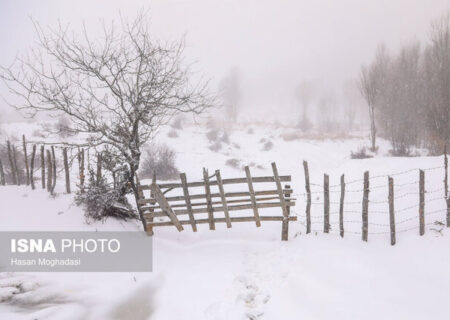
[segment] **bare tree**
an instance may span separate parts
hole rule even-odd
[[[311,82],[307,81],[303,81],[296,87],[295,94],[297,99],[301,105],[301,117],[297,126],[304,131],[308,131],[311,129],[312,125],[309,114],[309,106],[315,94],[315,90],[314,86]]]
[[[225,78],[223,78],[219,85],[219,90],[221,94],[226,112],[227,115],[231,121],[235,122],[237,119],[239,111],[239,104],[242,96],[241,92],[240,75],[239,71],[237,67],[233,67]]]
[[[9,67],[0,66],[0,76],[5,82],[11,92],[22,99],[21,103],[17,108],[32,116],[41,111],[66,115],[72,121],[72,127],[76,132],[89,134],[88,142],[91,147],[105,145],[112,147],[117,151],[117,155],[126,165],[126,181],[120,185],[121,194],[125,194],[131,188],[137,200],[138,194],[135,182],[135,175],[139,167],[141,155],[141,147],[152,138],[159,127],[167,123],[173,115],[182,112],[198,114],[215,103],[207,92],[207,83],[201,79],[194,83],[191,79],[191,68],[183,62],[183,41],[171,43],[159,43],[150,34],[146,14],[142,13],[130,23],[121,18],[120,23],[102,24],[103,33],[101,37],[93,38],[85,25],[81,36],[60,25],[56,28],[43,29],[38,23],[34,22],[36,32],[37,46],[23,57],[19,58]]]
[[[430,44],[425,51],[423,71],[425,82],[424,80],[425,95],[427,103],[424,104],[426,108],[427,125],[429,132],[429,139],[433,148],[437,151],[442,152],[450,139],[450,38],[450,13],[447,13],[433,22],[431,30]]]
[[[349,129],[353,129],[358,112],[358,107],[361,102],[361,98],[355,81],[353,80],[347,80],[343,85],[342,94],[344,106],[343,110],[346,123]]]
[[[381,90],[385,83],[386,74],[388,69],[389,58],[384,45],[378,47],[375,60],[369,67],[363,66],[361,70],[359,81],[359,87],[361,94],[366,101],[369,109],[371,142],[371,147],[372,151],[376,151],[376,138],[377,132],[376,125],[375,112]]]

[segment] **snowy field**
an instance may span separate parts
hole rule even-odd
[[[228,142],[209,141],[205,134],[211,129],[193,125],[178,130],[167,128],[158,134],[159,142],[165,142],[177,151],[177,165],[180,171],[185,172],[189,181],[202,179],[202,166],[211,170],[220,169],[223,178],[244,177],[242,165],[250,165],[253,176],[271,175],[271,162],[276,161],[280,175],[291,175],[296,205],[291,211],[298,216],[298,221],[290,223],[289,242],[281,242],[281,222],[267,222],[257,229],[253,223],[234,223],[230,230],[223,224],[218,224],[215,231],[209,231],[207,225],[200,225],[197,234],[187,228],[181,233],[170,227],[155,229],[153,254],[154,273],[0,273],[0,319],[150,319],[165,320],[178,319],[209,320],[242,319],[448,319],[445,307],[450,297],[450,239],[448,231],[434,222],[445,222],[445,202],[443,196],[443,157],[427,157],[393,158],[387,156],[389,144],[381,139],[379,154],[372,159],[350,160],[350,153],[368,142],[364,137],[337,137],[321,140],[316,137],[299,137],[295,129],[255,125],[245,125],[228,133]],[[55,199],[39,188],[34,191],[24,186],[0,187],[0,230],[140,230],[140,223],[109,220],[103,223],[86,224],[82,210],[74,205],[72,197],[64,194],[63,181],[58,181]],[[324,173],[330,174],[331,196],[331,234],[322,234],[322,192],[320,186],[313,186],[312,233],[305,235],[305,209],[303,159],[309,162],[311,182],[321,186]],[[397,246],[389,246],[387,192],[387,174],[394,174],[397,218]],[[365,170],[370,170],[371,186],[369,213],[369,242],[360,241],[361,221],[362,177]],[[418,236],[418,168],[426,169],[426,206],[425,211],[426,235]],[[340,239],[338,232],[338,186],[341,173],[345,175],[347,184],[345,224],[345,239]],[[31,141],[34,128],[10,123],[2,128],[9,137],[25,134]],[[225,165],[228,159],[237,159],[238,169]],[[264,214],[280,215],[279,208],[264,210]],[[168,132],[176,130],[178,137],[170,138]],[[269,140],[274,144],[272,148],[263,147]]]

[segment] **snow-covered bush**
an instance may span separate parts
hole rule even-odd
[[[272,149],[274,145],[272,141],[268,140],[264,143],[262,150],[263,151],[270,151]]]
[[[157,145],[155,144],[146,150],[145,156],[139,172],[142,178],[152,178],[154,172],[159,180],[167,180],[174,179],[178,177],[179,172],[175,165],[176,155],[175,151],[164,144]]]
[[[104,220],[109,217],[112,217],[125,220],[137,218],[136,214],[128,202],[126,196],[121,195],[120,191],[111,187],[107,182],[105,178],[102,178],[98,181],[96,180],[94,172],[91,170],[88,185],[84,188],[76,193],[75,202],[78,206],[84,206],[85,212],[85,216],[88,221],[98,221]]]
[[[54,124],[54,129],[59,136],[63,138],[64,138],[76,135],[76,133],[72,127],[71,128],[71,123],[67,117],[62,116],[58,119],[57,123]]]
[[[225,163],[225,165],[235,169],[240,169],[241,165],[241,160],[234,158],[230,158],[232,159],[228,159]]]
[[[362,159],[371,158],[374,156],[367,154],[366,149],[365,147],[361,147],[355,152],[352,151],[351,154],[351,159]]]
[[[209,146],[209,149],[214,152],[217,152],[222,149],[222,145],[221,142],[218,141],[214,143]]]

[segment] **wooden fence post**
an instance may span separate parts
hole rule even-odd
[[[70,184],[70,175],[68,161],[67,148],[63,148],[63,160],[65,173],[65,177],[66,191],[69,195],[71,193]]]
[[[448,195],[448,160],[446,147],[445,146],[444,153],[444,165],[445,171],[444,182],[445,196],[447,199]]]
[[[446,225],[448,227],[450,227],[450,198],[449,196],[446,200],[447,206],[447,210]]]
[[[249,167],[247,166],[244,167],[245,171],[248,185],[250,197],[254,214],[256,225],[256,227],[260,227],[261,225],[259,214],[256,202],[255,191],[254,193],[253,183]]]
[[[307,161],[303,161],[304,172],[305,178],[305,186],[307,198],[306,211],[305,210],[306,216],[306,233],[310,233],[311,231],[311,217],[310,213],[311,205],[311,193],[309,176],[309,172],[308,165]]]
[[[206,199],[207,203],[207,207],[209,223],[209,229],[211,230],[215,230],[215,226],[213,209],[212,204],[211,193],[209,181],[208,171],[204,168],[203,169],[203,175],[205,187]]]
[[[326,174],[324,174],[324,233],[329,233],[330,227],[330,223],[329,210],[330,206],[329,193],[329,176]]]
[[[220,171],[221,170],[216,170],[215,172],[218,185],[219,192],[221,197],[222,204],[224,211],[225,218],[226,220],[227,228],[231,228],[232,227],[227,202],[225,193],[221,176]]]
[[[395,221],[394,202],[394,195],[393,178],[389,177],[388,176],[389,194],[388,199],[389,203],[389,207],[390,227],[390,233],[391,245],[395,245],[396,241]]]
[[[283,217],[282,230],[282,240],[284,241],[288,241],[289,223],[290,210],[290,206],[288,205],[287,204],[286,208],[288,215],[288,217]],[[291,193],[287,192],[284,195],[285,198],[289,198]],[[290,185],[285,185],[285,189],[290,189]]]
[[[3,165],[1,159],[0,160],[0,184],[4,186],[6,185],[5,173],[4,172]]]
[[[53,172],[52,176],[53,180],[52,183],[51,192],[53,195],[56,184],[57,173],[56,168],[56,159],[54,146],[51,147],[52,155],[52,166]]]
[[[102,156],[101,152],[97,154],[97,169],[96,178],[97,184],[99,184],[102,178]]]
[[[84,175],[85,166],[84,149],[82,148],[80,152],[79,150],[78,156],[79,172],[80,188],[80,192],[82,193],[84,192],[84,188],[85,174]]]
[[[181,180],[184,197],[185,198],[186,208],[187,208],[190,221],[193,232],[197,232],[197,228],[194,215],[193,213],[192,206],[190,198],[189,190],[188,190],[186,174],[184,173],[180,173],[180,180]],[[223,204],[225,209],[226,206],[226,202]],[[216,174],[217,176],[217,172],[216,170]],[[218,181],[219,183],[219,178]]]
[[[341,235],[339,236],[344,237],[344,209],[345,189],[345,178],[344,174],[342,174],[340,180],[341,191],[340,198],[339,218],[340,234]]]
[[[26,142],[25,135],[22,136],[23,144],[23,148],[24,158],[26,173],[26,185],[30,185],[30,174],[28,162],[28,157],[27,153]]]
[[[52,193],[52,174],[53,172],[52,159],[51,155],[50,150],[46,150],[47,162],[47,191],[51,193]]]
[[[421,236],[424,235],[425,231],[424,206],[425,208],[425,178],[424,171],[420,169],[419,188],[419,217],[420,229],[419,233]]]
[[[30,166],[30,182],[32,190],[36,189],[35,188],[34,179],[34,164],[36,153],[36,145],[33,145],[32,153],[31,157]]]
[[[12,154],[11,146],[10,141],[7,141],[7,146],[8,158],[10,163],[11,173],[12,182],[15,186],[17,183],[17,178],[14,165]]]
[[[17,154],[16,149],[14,145],[12,145],[12,153],[14,166],[16,177],[17,185],[21,185],[21,174],[20,176],[17,164]]]
[[[368,214],[369,194],[369,171],[364,172],[364,188],[362,206],[362,240],[367,242],[368,238]]]
[[[42,189],[44,189],[46,188],[45,177],[45,154],[44,145],[42,145],[41,148],[41,179]]]
[[[271,165],[272,167],[274,178],[277,188],[277,190],[282,208],[283,214],[282,237],[282,241],[287,241],[288,239],[288,233],[289,215],[289,211],[288,206],[285,199],[285,194],[284,196],[283,191],[280,180],[277,167],[275,162],[274,161]]]

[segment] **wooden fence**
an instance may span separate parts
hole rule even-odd
[[[425,213],[426,204],[436,200],[444,200],[446,208],[446,221],[440,223],[440,227],[450,227],[450,197],[448,191],[448,158],[445,152],[443,166],[424,169],[414,169],[381,176],[371,176],[367,170],[361,179],[346,182],[344,174],[340,176],[340,184],[330,185],[330,178],[328,174],[323,174],[323,183],[311,183],[308,163],[304,160],[303,165],[305,193],[294,193],[290,185],[285,185],[283,189],[280,183],[291,182],[291,176],[279,176],[275,163],[272,164],[273,176],[265,177],[252,177],[249,168],[245,167],[245,178],[222,179],[220,171],[216,170],[210,177],[205,169],[202,181],[188,183],[185,174],[180,174],[180,183],[157,183],[155,178],[151,185],[139,185],[140,191],[139,209],[143,212],[148,233],[152,235],[154,227],[165,226],[174,226],[181,231],[184,225],[191,225],[192,231],[197,231],[197,224],[207,223],[212,231],[217,223],[225,223],[229,229],[234,222],[254,222],[258,228],[262,221],[282,221],[282,239],[287,241],[289,221],[298,220],[305,225],[306,233],[318,232],[310,226],[314,223],[323,223],[323,233],[338,231],[341,237],[346,233],[357,233],[345,229],[346,223],[361,223],[360,235],[363,241],[367,241],[370,234],[390,234],[390,244],[395,245],[398,233],[418,229],[420,235],[424,235],[426,230],[425,226],[439,222],[426,222],[429,215],[442,213],[442,209]],[[77,185],[82,192],[85,187],[85,172],[94,172],[97,180],[102,179],[102,154],[98,153],[90,158],[88,149],[58,144],[40,144],[29,142],[22,135],[21,148],[7,141],[5,148],[8,156],[5,164],[0,160],[0,185],[13,184],[19,185],[26,184],[35,190],[35,175],[39,174],[42,188],[54,195],[58,173],[64,171],[65,187],[66,193],[71,193],[70,172],[73,163],[77,162]],[[394,180],[401,175],[414,172],[418,173],[418,179],[412,183],[417,186],[417,191],[406,193],[417,195],[418,204],[398,209],[395,204],[396,199],[404,197],[395,195],[403,186]],[[433,191],[427,190],[425,184],[426,172],[443,168],[443,187]],[[375,188],[386,188],[388,192],[387,198],[377,203],[386,204],[388,210],[381,212],[372,209],[372,204],[378,202],[370,199],[370,192]],[[382,213],[388,215],[388,224],[373,224],[368,219],[375,213]],[[280,207],[282,214],[278,216],[259,216],[260,209],[271,208]],[[298,195],[305,198],[305,210],[296,212],[291,210]],[[274,183],[276,188],[255,191],[253,184]],[[361,192],[361,200],[356,202],[347,201],[347,193]],[[397,215],[406,211],[417,211],[417,216],[399,220]],[[338,228],[331,229],[330,214],[339,214]],[[400,229],[396,227],[412,220],[417,220],[417,225],[411,228]],[[371,232],[370,227],[383,225],[390,229],[386,232]],[[245,186],[246,190],[240,191],[225,191],[225,187],[233,189],[236,185]],[[243,210],[253,210],[253,216],[241,216],[236,213]],[[361,206],[358,211],[350,211],[345,208],[350,204],[357,204]],[[349,221],[345,216],[358,213],[362,219]],[[373,186],[370,181],[384,178],[387,182]],[[313,201],[313,195],[323,194],[323,202]],[[339,194],[339,202],[329,201],[332,194]],[[333,203],[339,206],[338,212],[330,212],[330,207]],[[317,206],[323,206],[323,213],[319,215],[313,213],[317,210]],[[429,195],[438,192],[442,192],[441,196],[429,199]],[[360,189],[348,189],[348,187],[359,183]],[[202,192],[192,193],[193,189],[199,188]],[[59,153],[62,157],[62,161],[56,161]],[[112,178],[115,183],[117,178],[112,171]],[[322,220],[311,221],[313,216]],[[320,191],[315,191],[312,187],[318,187]],[[180,220],[179,216],[188,217]],[[180,194],[172,195],[178,190]],[[206,217],[199,216],[207,213]],[[148,190],[148,197],[144,196]]]
[[[184,173],[180,174],[180,183],[173,183],[157,184],[155,177],[151,185],[138,185],[140,192],[139,206],[146,222],[148,235],[153,235],[153,227],[170,226],[175,226],[178,231],[184,231],[183,225],[190,225],[193,231],[197,232],[197,224],[209,224],[209,230],[215,230],[215,223],[226,223],[228,228],[232,228],[232,223],[241,222],[254,222],[258,228],[263,221],[282,221],[282,240],[288,240],[288,231],[289,221],[296,221],[297,217],[290,215],[291,207],[295,205],[295,199],[291,197],[293,191],[288,184],[283,189],[282,182],[291,182],[291,176],[279,176],[276,164],[272,163],[273,176],[257,177],[252,177],[248,165],[245,169],[246,178],[232,178],[222,179],[220,171],[216,170],[214,174],[210,176],[207,170],[203,168],[203,181],[188,182]],[[268,216],[260,215],[260,209],[280,207],[282,213],[278,216]],[[274,183],[274,188],[255,191],[254,185],[260,183]],[[236,216],[236,211],[253,210],[253,216]],[[245,190],[239,191],[234,191],[235,187],[245,185]],[[205,218],[198,217],[201,214],[208,214]],[[227,185],[232,191],[225,191]],[[200,188],[201,192],[191,192]],[[223,217],[219,217],[217,213],[223,213]],[[217,188],[217,192],[213,191],[213,187]],[[177,195],[169,195],[169,193],[177,193]],[[179,216],[185,216],[180,221]],[[148,192],[148,197],[143,196]]]
[[[421,236],[425,234],[425,226],[430,225],[450,227],[450,198],[448,192],[448,158],[445,152],[443,166],[424,169],[413,169],[395,173],[370,177],[369,171],[364,172],[362,179],[357,179],[346,183],[344,174],[340,176],[340,184],[331,186],[334,190],[330,192],[329,175],[324,173],[323,184],[311,182],[308,162],[304,161],[303,165],[305,180],[305,192],[293,194],[293,196],[304,196],[306,204],[304,213],[294,212],[298,217],[303,218],[307,233],[317,232],[321,230],[312,230],[311,223],[323,224],[323,233],[330,233],[330,193],[339,194],[339,201],[333,203],[339,206],[338,215],[338,232],[342,238],[347,231],[343,228],[346,223],[361,223],[361,232],[349,232],[360,234],[363,241],[368,241],[369,234],[390,234],[390,244],[395,246],[397,233],[418,229]],[[427,191],[425,187],[425,172],[438,169],[444,169],[443,180],[444,184],[442,188]],[[417,195],[418,204],[411,205],[397,210],[394,203],[396,199],[402,198]],[[446,200],[446,210],[436,210],[425,214],[425,204],[438,200]],[[385,200],[370,200],[370,189],[385,188],[389,191]],[[405,174],[414,174],[418,174],[418,180],[409,183],[395,185],[395,178]],[[388,215],[388,224],[369,223],[370,213]],[[426,216],[445,212],[446,222],[435,221],[426,223]],[[397,191],[405,187],[409,187],[417,185],[417,191],[405,193],[396,197],[394,191],[394,185]],[[313,215],[317,219],[312,222],[311,205],[323,206],[323,215]],[[418,215],[397,221],[396,214],[416,210]],[[417,226],[396,231],[396,226],[417,219]],[[346,193],[361,193],[361,201],[346,201]],[[369,232],[370,225],[379,227],[384,225],[390,229],[386,232]],[[388,210],[384,211],[370,210],[369,204],[385,204]],[[355,205],[361,205],[361,211],[346,211],[345,206],[350,204]],[[345,220],[345,214],[356,214],[361,214],[361,220]],[[377,179],[386,179],[386,184],[370,185],[370,181]],[[324,196],[322,201],[312,202],[312,193]],[[358,184],[362,187],[358,189],[346,190],[346,186]],[[442,192],[443,195],[430,198],[425,196]],[[312,186],[318,187],[321,191],[312,191]]]

